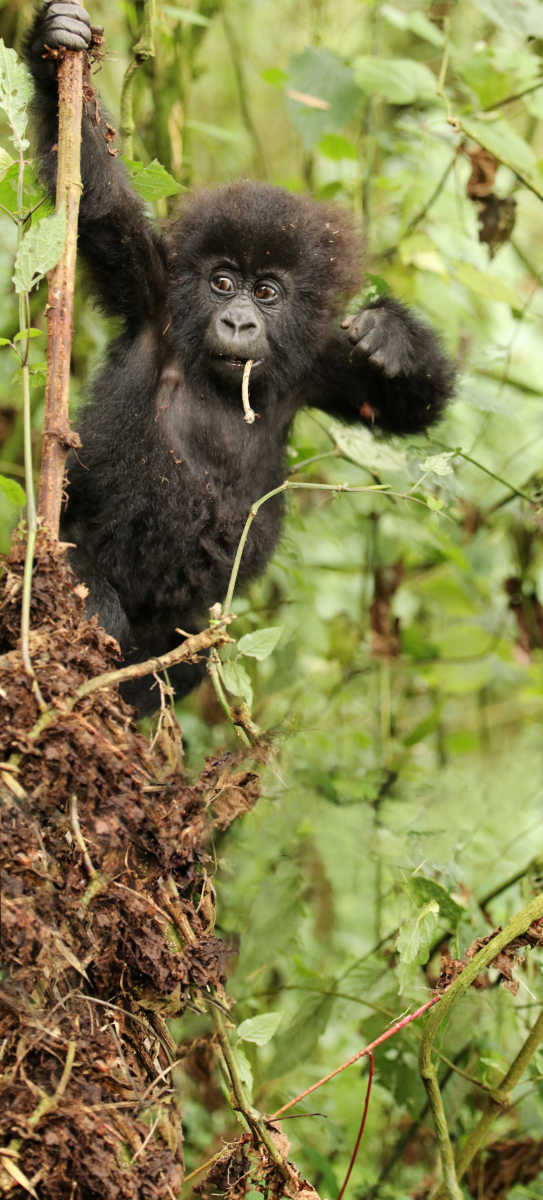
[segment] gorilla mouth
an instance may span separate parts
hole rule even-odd
[[[227,365],[236,368],[244,369],[248,358],[239,359],[238,357],[225,355],[220,355],[220,360]],[[262,363],[262,359],[256,359],[253,361],[252,370],[253,370]]]

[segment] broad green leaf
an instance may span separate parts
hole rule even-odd
[[[266,68],[261,73],[261,78],[272,86],[282,90],[288,81],[288,74],[284,71],[278,68]]]
[[[543,37],[543,10],[540,0],[474,0],[475,6],[491,21],[499,28],[510,31],[517,35],[528,37]]]
[[[358,156],[356,148],[352,143],[345,138],[335,134],[325,134],[318,146],[319,151],[324,155],[334,161],[339,161],[344,158],[356,160]]]
[[[444,503],[443,500],[436,498],[431,494],[427,496],[426,501],[428,508],[435,512],[440,512],[443,508]]]
[[[473,384],[470,380],[466,379],[460,385],[455,394],[454,402],[466,402],[476,409],[509,417],[518,420],[519,418],[510,405],[502,398],[486,391]]]
[[[201,26],[209,26],[210,22],[209,18],[193,10],[178,7],[174,5],[166,4],[159,5],[159,10],[171,19],[179,21],[183,23]]]
[[[46,335],[42,331],[35,328],[28,328],[16,333],[13,340],[16,343],[20,341],[44,336]]]
[[[26,107],[33,94],[33,89],[31,77],[27,69],[19,60],[15,51],[6,47],[4,41],[0,38],[0,106],[5,112],[10,126],[13,132],[10,139],[18,150],[27,148],[29,143],[25,136],[28,118]]]
[[[467,117],[462,119],[462,129],[469,137],[491,153],[502,163],[509,168],[543,199],[543,177],[539,174],[534,153],[530,145],[503,119],[488,121]],[[519,302],[517,297],[517,307],[519,307]]]
[[[401,992],[415,979],[418,967],[427,963],[436,928],[439,911],[439,903],[434,899],[430,899],[415,917],[411,918],[403,924],[397,936],[396,945],[399,954],[398,969],[399,982]]]
[[[441,256],[432,242],[428,235],[419,233],[407,237],[400,243],[399,250],[400,260],[406,265],[413,265],[422,270],[426,270],[442,276],[447,283],[449,279],[449,272]]]
[[[443,886],[433,879],[418,873],[409,878],[409,886],[419,903],[435,900],[439,907],[439,913],[441,918],[448,923],[452,931],[456,930],[458,923],[465,915],[465,909],[455,901]]]
[[[26,493],[19,483],[0,474],[0,490],[15,506],[22,506],[26,504]]]
[[[443,33],[426,15],[423,11],[415,11],[408,14],[408,28],[418,36],[435,46],[440,47],[444,45],[445,38]]]
[[[256,658],[257,660],[262,661],[269,657],[277,644],[283,630],[283,626],[277,627],[270,627],[246,634],[240,640],[237,645],[237,649],[240,654]]]
[[[457,455],[455,451],[443,452],[437,455],[427,457],[423,462],[419,463],[419,467],[423,472],[427,473],[431,472],[436,474],[442,476],[452,473],[451,459]]]
[[[0,182],[0,204],[10,212],[15,213],[17,209],[17,191],[19,168],[18,162],[13,162],[6,169]]]
[[[288,1027],[277,1039],[275,1055],[268,1067],[267,1078],[273,1078],[291,1070],[300,1063],[309,1059],[320,1037],[325,1030],[331,1013],[334,999],[332,995],[313,995],[304,1001]]]
[[[0,338],[0,347],[3,346],[10,345],[12,344],[10,340],[5,338]]]
[[[406,458],[404,453],[387,442],[378,440],[365,427],[346,427],[338,425],[329,426],[330,436],[336,445],[348,459],[372,472],[377,472],[381,470],[399,470],[404,468],[406,464]]]
[[[290,59],[288,78],[289,89],[318,99],[328,106],[320,109],[308,107],[293,99],[286,99],[286,105],[289,116],[300,137],[305,150],[310,150],[327,133],[338,133],[354,115],[362,100],[352,69],[328,49],[311,47]]]
[[[239,1046],[232,1048],[232,1052],[237,1065],[241,1079],[251,1097],[253,1087],[253,1078],[251,1065],[244,1051]]]
[[[10,166],[12,166],[14,161],[12,157],[4,148],[0,147],[0,174],[2,177]]]
[[[436,97],[436,78],[432,72],[425,64],[409,59],[389,59],[365,56],[356,57],[354,65],[356,81],[363,92],[368,96],[380,95],[390,104],[405,105],[419,101],[428,102]]]
[[[13,277],[16,293],[22,293],[28,291],[43,278],[45,274],[56,266],[62,254],[66,238],[66,216],[64,204],[53,216],[38,221],[24,236],[15,261],[15,269]]]
[[[481,270],[472,264],[467,262],[454,264],[455,275],[458,281],[477,294],[487,299],[508,303],[512,308],[518,309],[522,307],[522,302],[515,291],[499,279]]]
[[[145,168],[142,163],[130,159],[126,156],[120,156],[125,164],[129,173],[132,187],[145,201],[150,202],[180,193],[186,189],[174,179],[158,161],[154,160]]]
[[[238,695],[243,697],[250,708],[252,707],[253,699],[253,691],[251,681],[247,671],[241,662],[223,662],[222,667],[228,690],[234,695]]]
[[[436,707],[432,713],[418,724],[409,736],[403,739],[403,744],[408,747],[418,744],[437,729],[439,723],[441,712],[440,708]],[[426,652],[428,648],[423,646],[423,657],[427,656]]]
[[[244,1021],[237,1027],[237,1033],[240,1040],[252,1042],[261,1046],[266,1045],[274,1035],[283,1017],[283,1012],[269,1012]]]
[[[234,130],[230,130],[223,127],[195,120],[187,120],[184,127],[198,134],[205,138],[210,138],[214,141],[225,142],[223,143],[239,145],[244,144],[244,138],[242,134]]]
[[[506,98],[514,89],[514,78],[512,73],[498,71],[491,51],[486,47],[460,64],[457,69],[459,74],[476,93],[481,105],[485,108],[489,108]]]
[[[380,10],[382,16],[392,25],[403,30],[410,30],[420,37],[434,45],[440,47],[444,45],[444,36],[441,30],[429,20],[425,13],[421,11],[406,12],[384,3]]]

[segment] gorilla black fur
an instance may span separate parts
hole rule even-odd
[[[82,122],[82,194],[78,244],[103,311],[124,318],[123,333],[113,342],[77,421],[83,449],[69,460],[69,496],[61,536],[75,545],[70,562],[89,589],[88,609],[119,642],[128,662],[166,652],[179,642],[176,627],[193,632],[206,617],[209,606],[224,597],[240,536],[252,502],[284,480],[286,441],[295,413],[308,404],[350,423],[362,421],[398,434],[420,432],[438,420],[453,389],[454,370],[434,332],[395,300],[379,299],[341,327],[335,320],[339,304],[357,292],[361,279],[360,240],[346,214],[266,184],[242,182],[192,194],[182,203],[180,216],[164,234],[157,231],[130,186],[123,166],[110,150],[98,105],[88,104]],[[90,39],[88,15],[72,0],[51,0],[37,15],[26,45],[26,58],[35,80],[34,118],[42,176],[52,190],[56,177],[57,105],[56,68],[43,46],[81,49]],[[249,534],[240,572],[240,583],[262,572],[278,539],[283,508],[279,497],[261,508]],[[245,359],[254,358],[250,400],[259,417],[251,427],[245,424],[241,402],[241,375]],[[171,680],[179,697],[200,680],[205,664],[174,668]],[[126,686],[125,694],[144,714],[157,706],[147,679]]]

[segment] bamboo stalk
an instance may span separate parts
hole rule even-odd
[[[47,376],[38,509],[39,516],[52,532],[58,533],[65,460],[68,448],[75,443],[75,435],[71,432],[68,417],[70,361],[73,332],[73,306],[78,216],[81,192],[80,158],[82,104],[83,62],[82,52],[66,51],[58,69],[59,108],[58,163],[56,211],[65,203],[67,227],[66,243],[59,263],[50,274],[47,312],[48,320]]]

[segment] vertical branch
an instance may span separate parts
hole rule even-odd
[[[140,38],[133,48],[133,58],[124,75],[121,94],[120,115],[120,132],[122,153],[133,159],[133,136],[135,128],[133,113],[133,87],[135,75],[139,67],[155,55],[154,31],[156,19],[156,9],[155,0],[144,0],[144,7],[143,28]]]
[[[24,667],[32,682],[32,687],[40,708],[43,712],[45,706],[30,658],[30,611],[32,576],[37,525],[32,456],[31,415],[29,369],[28,363],[29,333],[21,344],[23,400],[24,456],[25,482],[27,503],[27,541],[24,570],[21,612],[21,654]],[[23,201],[24,197],[24,170],[25,166],[23,142],[17,132],[16,127],[12,127],[17,138],[19,155],[17,194],[17,251],[21,247],[24,231]],[[19,330],[21,334],[30,324],[28,293],[20,292],[19,297]]]
[[[59,263],[49,275],[47,376],[39,496],[39,516],[55,534],[58,530],[66,453],[74,439],[68,420],[70,357],[73,332],[73,305],[78,217],[81,189],[80,161],[83,61],[81,52],[66,51],[58,70],[59,104],[58,168],[56,200],[57,212],[64,202],[66,206],[67,233],[65,246]]]

